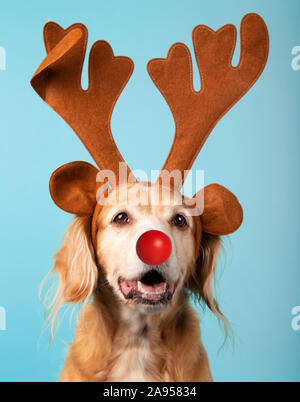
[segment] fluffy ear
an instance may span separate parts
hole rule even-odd
[[[203,232],[202,234],[197,261],[186,284],[186,286],[193,294],[198,302],[204,302],[208,307],[217,317],[223,323],[226,335],[228,330],[228,322],[219,307],[217,300],[215,299],[214,292],[213,281],[217,258],[221,243],[220,237]]]
[[[214,235],[226,235],[232,233],[238,229],[243,220],[243,211],[241,206],[234,194],[224,187],[217,184],[212,184],[205,187],[202,191],[204,191],[204,209],[201,218],[202,230],[207,233]]]
[[[64,165],[54,171],[50,179],[49,187],[51,196],[57,206],[67,212],[78,215],[85,215],[92,216],[96,203],[96,177],[99,171],[92,165],[86,162],[76,161],[78,162],[72,162]]]
[[[86,299],[92,295],[96,285],[98,277],[98,271],[93,256],[93,251],[90,239],[90,217],[76,217],[68,229],[64,236],[61,248],[55,255],[55,263],[53,269],[59,276],[59,285],[55,299],[55,308],[57,313],[60,307],[65,303],[78,303]]]

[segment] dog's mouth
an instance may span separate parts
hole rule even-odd
[[[176,285],[167,283],[162,274],[156,270],[152,269],[143,275],[140,279],[132,280],[127,280],[123,278],[119,278],[119,286],[121,291],[123,295],[126,299],[134,299],[137,303],[150,304],[167,303],[172,300],[175,291]]]

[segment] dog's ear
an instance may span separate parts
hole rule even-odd
[[[186,286],[200,302],[204,302],[223,324],[227,335],[229,325],[227,320],[222,313],[215,298],[212,285],[218,253],[221,242],[220,235],[227,235],[237,230],[241,224],[243,219],[243,211],[241,206],[236,197],[231,192],[221,185],[216,184],[212,184],[199,191],[194,197],[200,196],[204,204],[202,215],[194,217],[195,226],[196,262],[188,280]]]
[[[226,333],[228,324],[226,319],[220,310],[217,302],[214,296],[213,287],[213,281],[217,258],[221,243],[221,240],[219,236],[213,235],[203,232],[201,238],[201,242],[198,257],[186,284],[186,288],[193,294],[198,302],[204,302],[215,315],[223,322]]]
[[[204,208],[201,217],[201,221],[202,231],[214,235],[227,235],[237,230],[240,226],[243,220],[243,211],[241,206],[235,195],[223,186],[216,184],[210,184],[199,192],[204,192],[203,202],[204,200]],[[200,194],[198,193],[193,197],[196,197]]]
[[[92,246],[90,239],[90,217],[76,217],[73,222],[65,233],[61,247],[55,256],[55,263],[53,269],[59,276],[59,280],[58,293],[56,299],[56,311],[65,303],[78,303],[85,300],[92,295],[96,285],[98,277],[98,270],[94,259]]]
[[[94,166],[86,162],[77,161],[66,164],[55,170],[51,176],[49,185],[51,197],[57,206],[67,212],[78,215],[85,215],[92,216],[96,203],[96,177],[99,172]]]

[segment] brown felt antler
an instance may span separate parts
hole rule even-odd
[[[45,102],[53,108],[72,128],[81,140],[101,170],[108,169],[117,174],[119,170],[119,163],[125,161],[120,154],[111,134],[110,123],[113,108],[119,96],[131,75],[133,70],[133,62],[128,57],[115,57],[109,44],[103,40],[95,42],[90,52],[89,61],[89,85],[87,90],[83,90],[81,86],[81,76],[88,34],[85,26],[81,24],[74,24],[65,30],[51,21],[44,26],[44,39],[47,56],[43,61],[31,80],[32,86]],[[92,212],[92,207],[96,201],[95,194],[97,169],[86,163],[80,162],[74,162],[63,166],[54,172],[50,182],[50,191],[55,202],[63,209],[73,213],[81,213]],[[76,185],[70,186],[70,180],[76,180]],[[131,171],[127,167],[127,177]],[[94,191],[93,203],[91,195]]]
[[[268,55],[268,34],[266,26],[261,17],[256,14],[247,14],[241,22],[241,47],[239,64],[234,68],[231,63],[236,41],[236,28],[232,25],[225,25],[216,32],[204,25],[197,26],[193,31],[193,43],[201,81],[201,88],[199,92],[194,91],[192,80],[192,68],[191,55],[185,44],[177,43],[170,48],[166,59],[153,59],[148,64],[148,71],[153,81],[166,100],[172,112],[175,121],[176,129],[173,144],[163,169],[170,172],[177,169],[181,172],[182,179],[180,186],[184,181],[184,171],[190,169],[194,161],[213,128],[224,114],[249,90],[263,71]]]

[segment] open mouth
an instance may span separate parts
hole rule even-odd
[[[123,295],[127,299],[133,299],[137,302],[145,304],[151,304],[166,303],[172,300],[173,295],[175,290],[175,284],[171,284],[167,283],[162,274],[156,270],[152,269],[143,275],[140,279],[134,280],[127,280],[123,278],[119,278],[119,283],[120,289]]]

